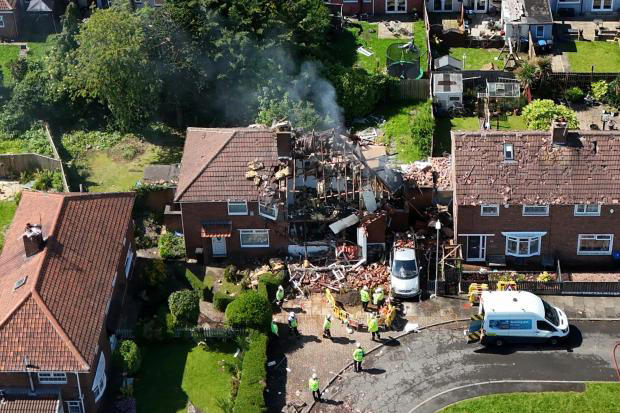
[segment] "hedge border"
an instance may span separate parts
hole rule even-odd
[[[267,335],[257,331],[252,331],[249,336],[249,347],[243,358],[240,383],[237,395],[234,404],[233,413],[261,413],[266,411],[266,406],[264,397],[264,393],[266,386],[266,377],[267,347],[268,339]]]

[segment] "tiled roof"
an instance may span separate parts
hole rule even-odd
[[[0,258],[0,371],[23,370],[23,359],[27,356],[32,364],[43,370],[89,370],[95,360],[101,330],[104,326],[106,306],[113,292],[113,280],[127,247],[124,246],[126,233],[130,221],[134,198],[134,194],[49,194],[25,191],[6,238],[6,242]],[[26,223],[41,223],[46,243],[42,251],[30,257],[25,257],[22,236]],[[14,290],[15,282],[22,277],[27,277],[24,285]]]
[[[212,129],[188,128],[181,165],[181,170],[175,200],[183,202],[240,200],[252,201],[258,199],[259,192],[251,179],[246,179],[245,175],[248,170],[248,162],[256,160],[263,163],[269,176],[278,163],[278,149],[275,133],[269,129]]]
[[[30,398],[16,398],[8,397],[0,402],[0,413],[56,413],[59,402],[58,398],[40,398],[36,399]]]
[[[14,10],[17,2],[17,0],[0,0],[0,10]]]
[[[485,203],[504,204],[562,204],[591,203],[620,204],[620,133],[605,131],[568,132],[568,145],[551,144],[551,134],[547,132],[530,132],[500,133],[494,132],[452,133],[453,169],[456,203],[460,205],[477,205]],[[512,143],[514,147],[514,161],[504,161],[503,143]]]

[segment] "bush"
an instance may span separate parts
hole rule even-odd
[[[181,258],[185,257],[185,245],[183,236],[178,236],[171,232],[166,232],[159,237],[158,243],[159,253],[162,258],[167,259]]]
[[[214,293],[213,298],[213,302],[214,306],[218,311],[225,312],[229,304],[235,300],[235,297],[232,297],[222,292],[218,291]]]
[[[261,275],[259,279],[258,290],[261,294],[271,302],[275,301],[275,297],[278,286],[282,284],[283,278],[282,276],[277,276],[271,273],[266,273]]]
[[[601,80],[601,81],[594,82],[591,84],[592,94],[595,100],[599,101],[603,101],[607,95],[607,94],[609,90],[609,85],[605,80]]]
[[[146,259],[141,261],[140,280],[148,287],[156,287],[160,286],[165,283],[168,277],[167,267],[163,260]]]
[[[550,274],[546,271],[543,272],[537,276],[537,281],[540,282],[548,282],[552,281],[553,278],[551,274]]]
[[[52,190],[56,192],[62,192],[64,188],[62,181],[62,177],[60,171],[42,170],[38,170],[33,173],[32,178],[34,181],[32,188],[36,190],[43,191],[48,191]]]
[[[249,413],[264,412],[266,409],[264,398],[264,392],[266,384],[266,365],[267,337],[265,334],[254,331],[250,334],[249,341],[249,347],[243,358],[241,373],[241,378],[233,411],[233,413]]]
[[[583,91],[578,87],[573,87],[567,90],[566,89],[565,95],[567,100],[573,103],[581,102],[583,99],[585,95]]]
[[[228,305],[225,312],[228,323],[233,327],[246,328],[251,328],[263,331],[268,331],[272,320],[272,312],[271,305],[267,298],[255,291],[247,291],[242,294],[236,299]]]
[[[184,274],[186,279],[194,291],[198,292],[201,299],[206,299],[205,292],[207,288],[202,280],[199,279],[190,268],[186,268]],[[202,267],[197,267],[200,268]]]
[[[239,276],[239,272],[236,266],[234,265],[228,265],[225,269],[223,274],[226,281],[234,283],[238,282],[240,278]]]
[[[63,135],[61,139],[63,146],[71,156],[73,158],[78,158],[82,156],[89,150],[101,150],[110,148],[128,137],[136,139],[134,135],[126,135],[116,132],[86,131],[79,130]]]
[[[578,129],[578,124],[575,112],[563,105],[557,105],[551,100],[545,99],[543,100],[534,100],[523,109],[523,115],[528,129],[533,130],[546,130],[550,129],[552,121],[561,118],[565,120],[568,124],[569,129]]]
[[[134,341],[124,339],[114,353],[114,360],[124,373],[131,375],[135,375],[139,370],[142,360],[140,349]]]
[[[406,161],[412,161],[421,157],[424,158],[431,155],[431,149],[435,123],[431,113],[432,109],[432,105],[431,101],[427,101],[417,109],[410,121],[411,129],[411,135],[399,137],[396,141],[396,146],[401,160]]]
[[[196,291],[186,290],[174,291],[169,297],[168,302],[170,312],[174,318],[175,325],[195,325],[199,314],[199,296]]]

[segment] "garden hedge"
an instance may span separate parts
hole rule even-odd
[[[270,302],[274,302],[276,293],[278,286],[282,284],[283,278],[280,274],[276,275],[269,272],[260,276],[258,285],[258,289],[259,293],[267,298]]]
[[[234,406],[233,413],[259,413],[267,411],[264,399],[264,392],[266,385],[266,367],[267,335],[256,331],[252,331],[249,336],[250,340],[249,347],[243,357],[241,377],[238,391]]]
[[[272,310],[271,305],[265,296],[256,291],[248,291],[243,293],[236,299],[228,305],[225,312],[227,321],[230,326],[237,328],[248,328],[257,329],[263,331],[268,331],[272,320]]]
[[[229,304],[234,301],[235,297],[232,297],[222,292],[218,291],[216,291],[213,295],[213,302],[214,306],[218,311],[225,312]]]

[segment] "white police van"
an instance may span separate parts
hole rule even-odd
[[[569,334],[569,326],[566,314],[560,309],[551,305],[539,297],[529,292],[523,291],[498,291],[490,292],[482,292],[479,310],[480,340],[483,345],[495,345],[500,346],[507,342],[520,342],[524,343],[541,342],[547,342],[554,345]]]

